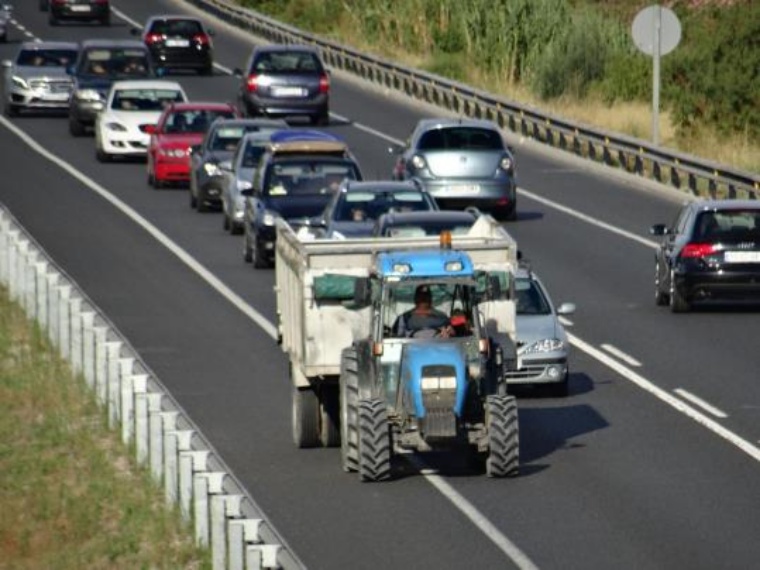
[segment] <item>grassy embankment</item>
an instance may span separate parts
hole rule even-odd
[[[524,0],[364,0],[355,3],[338,0],[236,0],[241,4],[305,29],[365,51],[475,85],[508,98],[574,120],[649,140],[652,126],[651,95],[651,58],[636,52],[630,37],[630,24],[638,10],[651,4],[650,0]],[[720,129],[697,118],[685,129],[673,112],[675,102],[690,103],[665,76],[672,65],[674,77],[688,64],[702,70],[700,47],[711,26],[731,26],[716,19],[715,11],[744,4],[745,13],[734,16],[739,21],[760,13],[749,0],[674,0],[685,31],[678,51],[663,58],[663,80],[659,129],[662,145],[752,171],[760,171],[760,140],[743,129]]]
[[[191,531],[182,524],[179,514],[166,507],[162,492],[151,480],[149,473],[137,464],[116,433],[109,431],[103,414],[81,378],[73,377],[68,365],[55,354],[37,327],[29,323],[20,308],[8,300],[6,291],[0,287],[0,569],[26,570],[53,569],[192,569],[211,568],[209,555],[195,547]]]

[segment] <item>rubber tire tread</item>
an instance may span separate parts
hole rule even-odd
[[[341,460],[343,470],[347,472],[358,472],[359,464],[358,412],[359,395],[358,374],[358,363],[355,349],[346,349],[342,351],[341,366],[341,372],[339,380],[339,402],[341,414],[340,426],[341,440]]]
[[[320,387],[319,402],[319,416],[320,442],[323,447],[330,448],[339,447],[341,442],[341,437],[339,416],[340,412],[339,395],[339,385],[323,383]]]
[[[377,482],[390,480],[391,475],[391,454],[390,437],[388,417],[385,403],[375,399],[366,399],[359,402],[359,479],[364,482]]]
[[[296,446],[300,448],[312,448],[320,445],[319,422],[319,402],[316,394],[312,388],[301,388],[294,386],[292,392],[292,430],[293,440]]]
[[[673,282],[673,274],[671,273],[670,299],[670,308],[672,313],[681,313],[688,312],[691,308],[689,303],[678,291]]]
[[[488,421],[488,431],[489,451],[486,463],[486,473],[488,477],[497,478],[516,476],[519,470],[519,431],[517,405],[515,396],[503,396],[491,395],[486,399],[486,409]]]

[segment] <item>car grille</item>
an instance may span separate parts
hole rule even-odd
[[[546,368],[547,364],[543,363],[538,363],[534,364],[524,364],[520,369],[508,371],[505,375],[507,379],[523,379],[536,378],[542,376]]]
[[[70,93],[72,90],[72,83],[67,80],[34,79],[29,81],[30,89],[35,90],[52,93]]]

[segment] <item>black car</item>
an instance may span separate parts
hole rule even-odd
[[[296,229],[309,224],[311,218],[321,213],[344,180],[362,180],[362,175],[358,164],[345,143],[331,134],[319,131],[292,130],[274,132],[270,138],[270,143],[253,175],[252,188],[240,192],[246,199],[244,218],[244,261],[252,262],[256,269],[272,266],[274,260],[275,230],[276,218],[283,218]]]
[[[655,256],[655,300],[658,305],[669,305],[673,312],[689,311],[694,303],[716,299],[741,300],[751,299],[760,301],[760,202],[745,200],[701,200],[687,204],[683,207],[670,227],[663,224],[655,224],[650,231],[652,235],[663,236],[663,240]]]
[[[106,95],[114,81],[121,80],[148,79],[156,76],[146,46],[137,40],[101,40],[83,40],[76,62],[69,70],[74,82],[74,87],[69,106],[69,130],[72,136],[83,136],[87,127],[93,126],[98,113],[103,109]]]
[[[49,10],[49,23],[54,26],[59,24],[60,21],[95,21],[106,27],[110,24],[110,0],[41,0],[40,4],[40,8]]]
[[[448,231],[455,235],[468,232],[477,219],[478,214],[471,210],[461,211],[439,210],[428,212],[390,212],[380,216],[374,226],[372,234],[375,237],[418,237],[439,235],[444,231]]]
[[[239,69],[235,69],[235,75],[241,78],[238,96],[240,108],[248,116],[308,116],[313,124],[324,125],[329,124],[329,107],[330,79],[317,50],[309,46],[286,45],[267,45],[255,47],[249,59],[244,72]]]
[[[213,75],[213,46],[211,38],[213,34],[212,30],[207,30],[199,19],[185,16],[162,15],[150,17],[141,33],[142,40],[150,51],[155,66],[170,70],[192,70],[204,75]],[[140,30],[133,30],[133,34],[140,34]]]
[[[220,119],[212,123],[207,132],[202,143],[191,149],[190,207],[202,212],[211,203],[218,206],[221,202],[222,192],[221,182],[224,178],[219,166],[221,162],[231,159],[239,142],[246,133],[266,130],[271,132],[287,128],[287,123],[281,120],[261,119]]]

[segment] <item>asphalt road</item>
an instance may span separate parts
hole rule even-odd
[[[653,305],[653,245],[646,233],[651,223],[670,221],[679,204],[670,193],[656,193],[539,152],[516,141],[520,185],[519,220],[507,226],[557,301],[573,301],[579,306],[569,330],[574,340],[570,397],[564,399],[519,398],[523,474],[514,480],[490,480],[450,454],[427,457],[429,472],[399,462],[399,477],[389,484],[363,484],[341,471],[338,450],[296,450],[290,439],[290,393],[286,359],[268,334],[136,221],[138,216],[156,227],[269,321],[275,318],[272,271],[256,271],[242,262],[242,239],[224,234],[220,214],[192,212],[186,189],[150,190],[143,163],[100,164],[95,160],[93,139],[71,139],[63,117],[0,118],[0,199],[63,268],[109,316],[205,434],[309,568],[508,568],[517,566],[547,568],[751,568],[760,560],[760,450],[760,388],[756,347],[760,329],[757,308],[720,307],[677,316]],[[389,140],[406,138],[417,119],[432,112],[366,89],[333,73],[333,111],[347,121],[335,119],[329,128],[347,139],[369,176],[388,177],[393,162],[387,151]],[[110,28],[70,25],[50,28],[35,2],[17,3],[15,18],[30,35],[44,39],[127,38],[131,26],[117,17]],[[217,61],[227,69],[242,65],[253,41],[213,21]],[[213,78],[179,77],[194,100],[232,100],[237,81],[221,72]],[[139,23],[154,13],[192,11],[184,3],[165,0],[115,1],[118,9]],[[20,130],[81,175],[76,177],[24,142],[14,129]],[[3,60],[14,54],[23,31],[16,29],[0,51]],[[131,218],[94,190],[97,186],[134,210]],[[688,403],[677,389],[686,390],[718,410]]]

